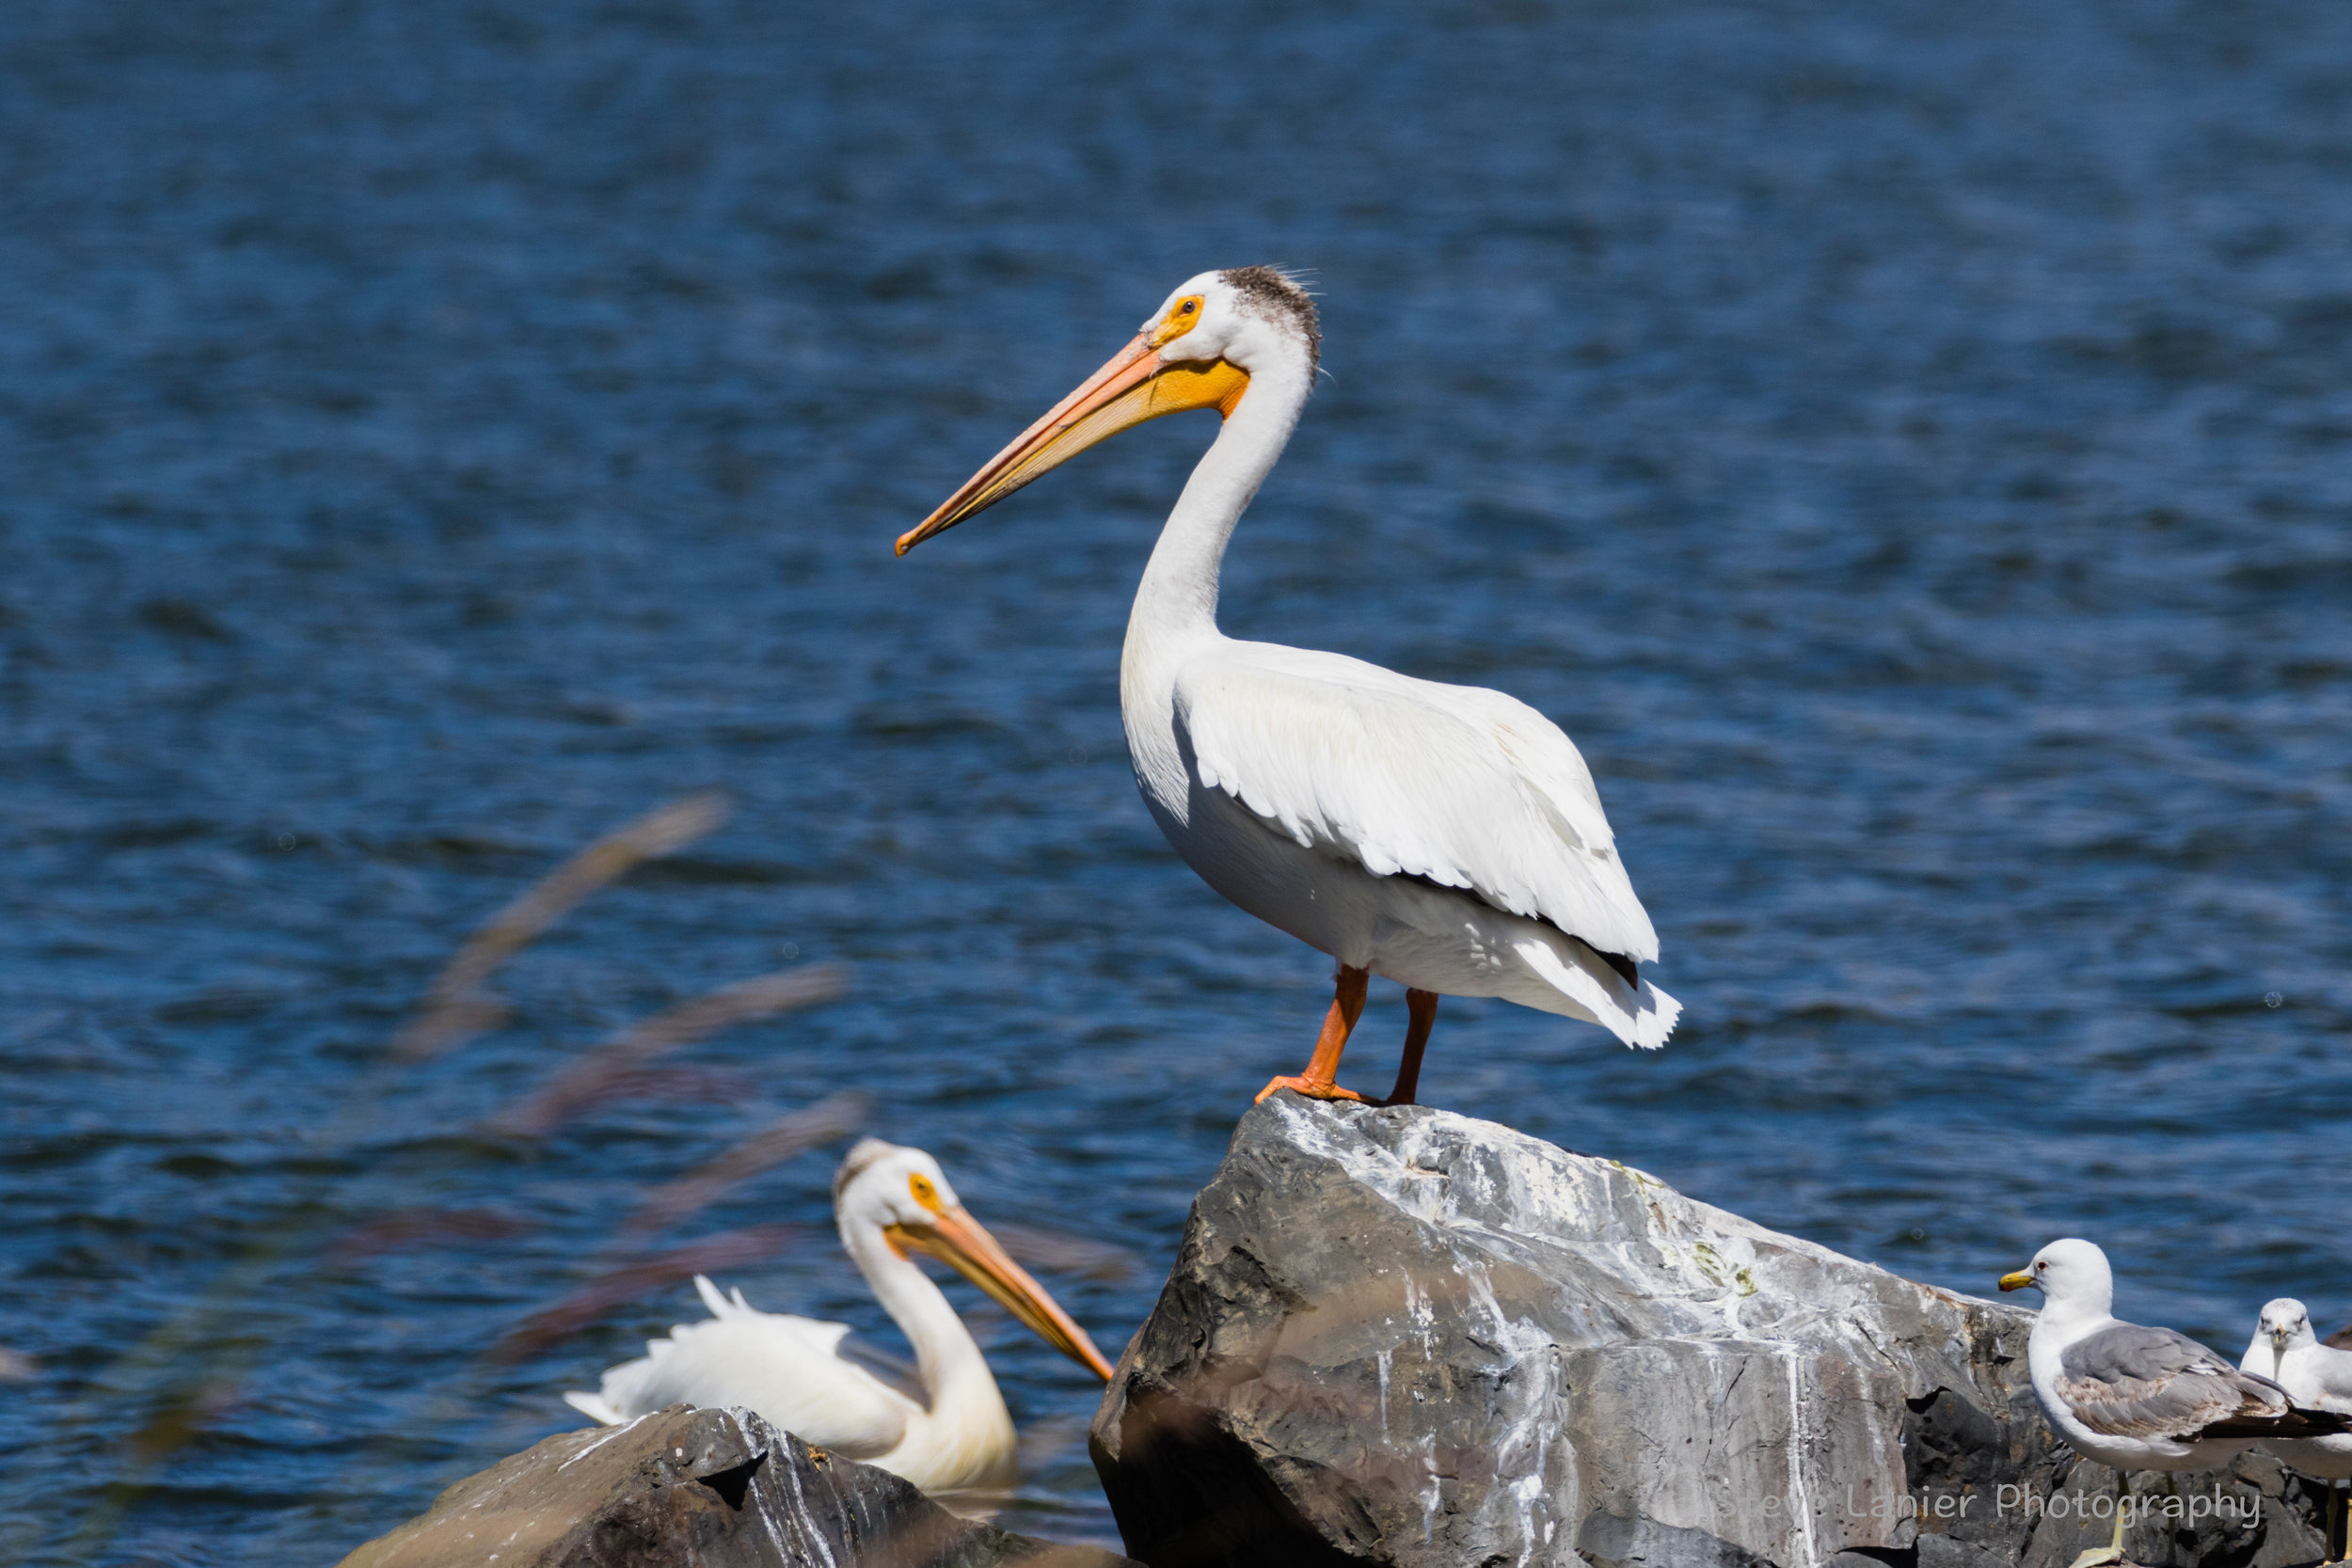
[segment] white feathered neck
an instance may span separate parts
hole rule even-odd
[[[1121,708],[1130,715],[1165,712],[1172,698],[1176,671],[1184,657],[1222,638],[1216,620],[1222,557],[1236,523],[1282,453],[1312,386],[1312,356],[1307,344],[1282,333],[1254,357],[1248,388],[1191,474],[1160,534],[1134,601],[1121,662]],[[1165,726],[1129,724],[1129,736],[1136,771],[1152,782],[1173,784],[1181,796],[1185,768]]]

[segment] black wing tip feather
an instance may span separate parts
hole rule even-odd
[[[2333,1412],[2296,1407],[2280,1417],[2233,1417],[2205,1427],[2193,1433],[2194,1438],[2318,1438],[2352,1433],[2352,1417]]]
[[[1548,918],[1540,915],[1522,915],[1550,927],[1591,953],[1625,981],[1628,987],[1638,992],[1641,987],[1638,962],[1628,956],[1603,951]],[[1454,887],[1419,872],[1399,872],[1389,874],[1399,879],[1414,881],[1444,893],[1469,898],[1505,914],[1518,914],[1475,888]]]
[[[1638,990],[1640,983],[1637,962],[1625,955],[1604,952],[1586,943],[1587,948],[1626,981],[1628,986]]]
[[[2352,1433],[2352,1415],[2297,1406],[2292,1409],[2287,1417],[2282,1418],[2277,1434],[2284,1436],[2331,1436]]]
[[[2288,1407],[2281,1415],[2266,1416],[2243,1412],[2200,1431],[2198,1436],[2297,1438],[2327,1437],[2352,1432],[2352,1416],[2296,1404],[2286,1387],[2260,1374],[2237,1370],[2233,1375],[2277,1396]]]

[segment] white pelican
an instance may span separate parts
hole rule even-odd
[[[1269,1082],[1320,1099],[1362,1099],[1335,1084],[1339,1060],[1375,973],[1406,986],[1410,1025],[1393,1101],[1410,1101],[1439,995],[1491,996],[1605,1025],[1625,1044],[1653,1049],[1667,1038],[1680,1006],[1637,974],[1659,954],[1656,934],[1626,875],[1589,771],[1570,739],[1534,709],[1499,691],[1417,680],[1348,657],[1225,638],[1215,623],[1220,562],[1232,530],[1284,448],[1318,372],[1319,326],[1306,292],[1271,267],[1202,273],[1179,288],[1126,347],[998,454],[898,545],[898,553],[972,516],[1088,448],[1142,420],[1213,406],[1224,420],[1168,517],[1135,598],[1121,664],[1121,705],[1136,777],[1155,821],[1186,862],[1229,901],[1337,959],[1336,995],[1305,1073]]]
[[[2352,1425],[2345,1418],[2300,1406],[2277,1381],[2231,1366],[2223,1357],[2176,1331],[2124,1323],[2112,1317],[2113,1275],[2103,1250],[2087,1241],[2067,1238],[2044,1245],[2025,1269],[2001,1276],[2001,1290],[2039,1289],[2045,1299],[2028,1338],[2028,1367],[2032,1385],[2051,1428],[2080,1454],[2117,1471],[2119,1489],[2135,1470],[2194,1471],[2217,1469],[2255,1442],[2326,1435]],[[2079,1554],[2073,1568],[2124,1561],[2123,1536],[2127,1513],[2119,1495],[2112,1543]]]
[[[926,1152],[868,1138],[852,1148],[834,1179],[835,1213],[844,1246],[915,1352],[922,1399],[916,1399],[844,1354],[848,1325],[755,1310],[739,1291],[726,1297],[704,1276],[694,1282],[712,1318],[673,1327],[670,1338],[649,1341],[645,1357],[608,1370],[597,1393],[567,1392],[565,1402],[602,1423],[617,1424],[674,1403],[748,1407],[810,1444],[887,1468],[930,1493],[1003,1492],[1017,1480],[1017,1438],[1006,1403],[976,1342],[942,1292],[909,1257],[910,1247],[929,1253],[962,1273],[1048,1343],[1107,1381],[1112,1370],[1087,1336],[961,1206],[936,1162]]]
[[[2266,1304],[2260,1314],[2257,1330],[2240,1362],[2242,1370],[2270,1378],[2284,1387],[2299,1405],[2352,1415],[2352,1352],[2331,1348],[2317,1339],[2303,1302],[2280,1297]],[[2328,1505],[2326,1531],[2330,1562],[2340,1562],[2352,1552],[2352,1540],[2339,1547],[2336,1523],[2340,1510],[2336,1482],[2352,1479],[2352,1433],[2326,1437],[2276,1440],[2263,1445],[2291,1468],[2328,1483]]]

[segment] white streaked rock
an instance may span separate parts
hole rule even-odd
[[[1489,1562],[1716,1567],[1864,1568],[1866,1559],[1928,1567],[2058,1561],[2106,1538],[2106,1522],[2032,1516],[2004,1496],[2111,1489],[2111,1477],[2058,1449],[2039,1417],[2024,1367],[2029,1313],[1919,1284],[1683,1196],[1644,1173],[1439,1110],[1312,1103],[1284,1092],[1245,1117],[1217,1177],[1197,1200],[1176,1267],[1151,1319],[1127,1351],[1093,1427],[1095,1456],[1132,1554],[1148,1561],[1217,1566],[1350,1560],[1440,1568]],[[2252,1516],[2201,1518],[2171,1560],[2187,1565],[2205,1545],[2239,1563],[2285,1564],[2317,1557],[2317,1532],[2272,1502],[2286,1487],[2275,1465],[2257,1458],[2246,1478],[2215,1478]]]

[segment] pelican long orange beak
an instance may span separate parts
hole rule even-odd
[[[1113,1370],[1088,1336],[1031,1276],[1010,1259],[999,1243],[961,1206],[939,1208],[934,1220],[925,1226],[893,1225],[884,1227],[884,1237],[897,1246],[920,1250],[949,1265],[982,1290],[1048,1344],[1084,1366],[1107,1384]]]
[[[920,525],[896,541],[898,554],[988,508],[1082,451],[1130,427],[1163,416],[1211,405],[1229,416],[1248,387],[1248,373],[1227,360],[1167,362],[1158,349],[1171,339],[1166,326],[1143,332],[990,461]]]

